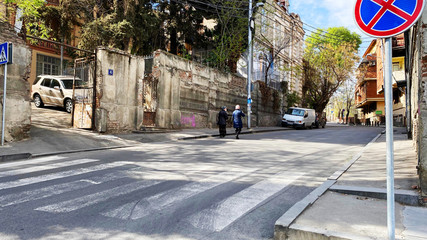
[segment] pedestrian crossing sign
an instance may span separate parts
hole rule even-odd
[[[8,49],[9,47],[7,42],[0,45],[0,65],[5,64],[9,63],[8,62]]]

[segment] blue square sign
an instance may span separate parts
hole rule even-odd
[[[113,76],[114,71],[112,70],[114,69],[108,69],[108,75]]]
[[[9,63],[8,62],[8,49],[9,47],[7,42],[5,43],[0,44],[0,65],[5,64]]]

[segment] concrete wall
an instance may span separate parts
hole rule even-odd
[[[245,113],[247,113],[247,90],[246,79],[229,73],[222,73],[217,70],[158,50],[154,55],[153,76],[159,80],[158,91],[158,101],[156,121],[156,126],[163,128],[216,128],[216,116],[221,106],[227,105],[229,114],[231,114],[236,104],[240,105]],[[252,93],[253,104],[252,105],[252,126],[277,126],[280,122],[280,106],[273,110],[274,94],[261,104],[261,98],[262,94],[259,90],[259,84],[254,82],[254,90]],[[276,99],[283,99],[282,94],[277,94]],[[245,118],[244,124],[245,126],[247,121]]]
[[[138,129],[140,124],[142,123],[143,109],[141,102],[141,91],[142,81],[144,77],[144,59],[141,57],[133,56],[121,51],[104,48],[97,48],[97,57],[97,108],[95,118],[95,127],[100,132],[124,132]],[[112,71],[112,75],[109,75],[109,71]]]
[[[30,74],[31,54],[31,50],[22,39],[18,37],[16,33],[10,25],[3,22],[0,27],[0,43],[9,42],[13,43],[13,64],[8,64],[7,83],[6,93],[7,97],[6,103],[5,132],[5,141],[8,142],[21,140],[28,137],[31,121],[30,90],[30,85],[27,80]],[[2,102],[3,100],[4,72],[4,66],[0,66],[0,97],[1,101],[0,108],[0,112],[1,114],[3,110]],[[0,127],[2,123],[0,114]]]

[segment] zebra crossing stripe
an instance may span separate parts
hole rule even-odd
[[[4,207],[36,200],[56,195],[81,189],[106,182],[128,177],[127,173],[130,171],[123,171],[118,174],[116,173],[112,173],[106,174],[102,176],[96,176],[76,181],[54,185],[38,189],[0,196],[0,207]]]
[[[10,167],[24,166],[28,166],[34,164],[40,164],[52,161],[65,159],[67,157],[55,156],[50,156],[48,157],[39,158],[28,160],[26,160],[14,162],[0,163],[0,169],[2,169]]]
[[[12,181],[4,182],[0,183],[0,190],[13,188],[26,185],[43,182],[56,179],[59,179],[72,176],[88,173],[107,169],[121,166],[134,163],[132,162],[121,161],[117,162],[99,165],[85,168],[81,168],[73,170],[66,171],[55,173],[32,177],[20,179],[16,181]]]
[[[37,208],[35,210],[48,212],[55,213],[64,213],[74,211],[88,206],[93,205],[106,200],[107,199],[116,197],[149,187],[158,184],[164,181],[158,180],[146,180],[144,181],[139,181],[120,186],[110,189],[96,193],[70,200]]]
[[[290,184],[305,173],[296,173],[292,171],[285,171],[277,174],[270,178],[257,183],[248,188],[245,189],[218,203],[209,208],[195,214],[194,214],[187,219],[194,227],[212,231],[221,231],[235,221],[274,195]]]
[[[30,167],[2,172],[0,173],[0,177],[10,176],[15,175],[30,173],[39,171],[55,169],[58,168],[65,167],[82,164],[99,161],[100,160],[90,159],[80,159],[78,160],[68,161],[46,165]]]
[[[123,205],[113,210],[103,214],[104,216],[125,219],[130,219],[134,220],[139,219],[151,214],[156,211],[160,211],[170,206],[175,203],[180,202],[184,200],[208,190],[254,171],[256,170],[242,170],[238,172],[227,172],[203,179],[197,182],[190,183],[183,186],[160,193],[153,196],[129,203]]]

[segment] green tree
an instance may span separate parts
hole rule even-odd
[[[323,112],[331,97],[344,82],[348,80],[353,73],[354,68],[359,59],[357,55],[357,51],[361,43],[360,36],[342,27],[337,28],[330,28],[326,30],[319,30],[307,38],[307,46],[305,50],[302,76],[304,81],[303,92],[303,105],[314,109],[318,112]]]
[[[212,51],[209,59],[210,65],[214,66],[222,70],[228,70],[226,71],[236,72],[237,66],[237,62],[240,58],[242,54],[246,49],[248,45],[248,10],[248,3],[243,1],[215,0],[210,0],[211,6],[210,12],[215,14],[209,16],[216,20],[216,25],[212,33]]]
[[[15,13],[18,8],[22,10],[22,15],[21,19],[24,23],[23,31],[29,33],[34,36],[45,38],[49,37],[52,30],[45,22],[41,20],[41,15],[40,11],[46,4],[44,0],[3,0],[3,2],[6,6],[6,17],[8,17]]]
[[[162,30],[162,23],[158,13],[150,0],[127,0],[99,1],[91,0],[87,8],[90,9],[91,14],[87,14],[82,28],[82,33],[80,38],[79,47],[86,49],[93,49],[98,46],[102,45],[123,50],[130,53],[139,55],[148,54],[159,48],[164,49],[164,33]]]
[[[297,104],[300,103],[301,99],[298,93],[294,91],[292,93],[288,93],[286,97],[287,97],[287,105],[288,109],[290,107],[294,107],[296,103]]]

